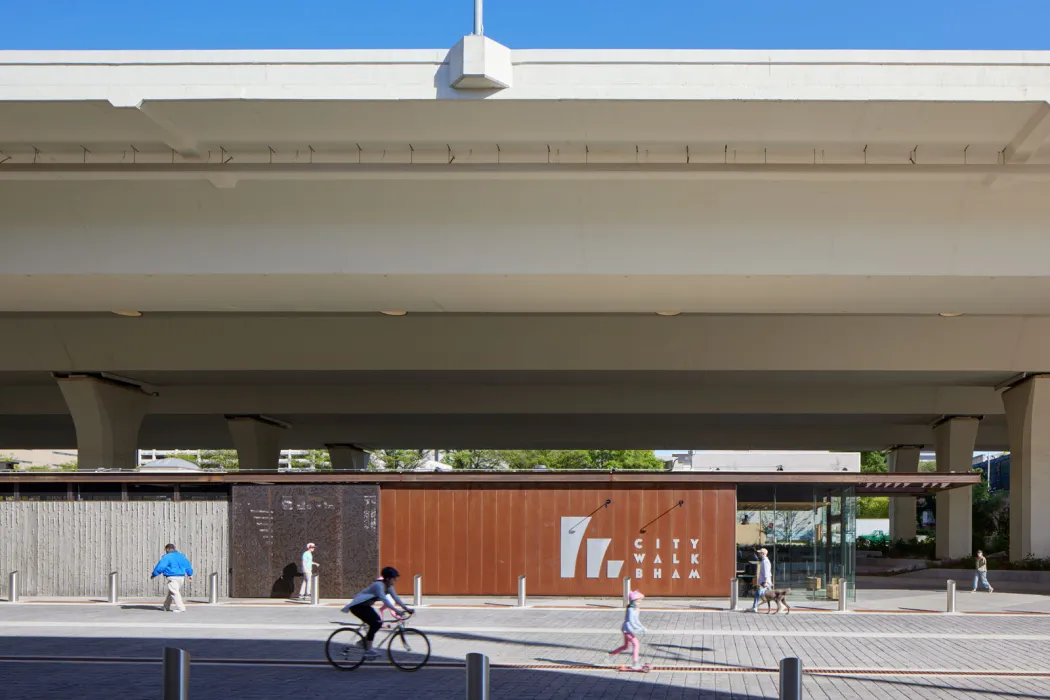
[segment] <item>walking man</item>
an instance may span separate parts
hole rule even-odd
[[[192,578],[193,572],[192,565],[184,555],[177,551],[175,545],[170,543],[165,546],[165,553],[157,564],[151,576],[151,580],[159,575],[165,577],[168,592],[163,605],[163,610],[178,613],[185,612],[185,605],[182,597],[181,590],[185,579]]]
[[[995,592],[988,582],[987,573],[987,560],[982,550],[977,550],[975,559],[976,569],[974,577],[973,592],[977,590],[979,580],[981,584],[990,593]]]
[[[301,566],[303,574],[303,581],[301,585],[298,598],[306,598],[310,596],[311,592],[311,585],[313,578],[313,566],[320,566],[313,561],[313,554],[316,547],[315,543],[307,543],[306,549],[301,556]]]
[[[760,548],[756,551],[760,558],[756,580],[756,584],[753,605],[749,612],[758,612],[758,606],[761,597],[768,589],[772,587],[772,580],[771,563],[768,558],[768,550],[764,548]]]

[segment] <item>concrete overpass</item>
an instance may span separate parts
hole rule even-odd
[[[450,51],[0,53],[0,447],[79,447],[83,466],[121,466],[139,444],[238,446],[246,463],[268,466],[277,446],[340,445],[351,466],[361,446],[487,447],[937,448],[939,467],[966,470],[973,448],[1015,452],[1015,554],[1050,554],[1050,516],[1035,512],[1033,499],[1050,492],[1045,370],[1050,372],[1050,197],[1050,53],[509,51],[482,37],[468,37]],[[916,449],[894,451],[895,467],[914,471]]]

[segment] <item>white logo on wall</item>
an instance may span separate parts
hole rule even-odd
[[[670,540],[671,546],[665,556],[661,556],[661,538],[655,538],[655,556],[648,560],[647,543],[644,538],[636,538],[633,543],[634,572],[632,577],[636,580],[664,578],[665,571],[670,579],[681,579],[684,572],[688,579],[699,579],[699,555],[696,551],[699,543],[699,538],[685,540],[674,538]],[[591,521],[590,517],[562,516],[560,536],[561,578],[576,578],[577,562],[586,531]],[[612,541],[610,538],[586,538],[586,578],[601,578],[602,564],[605,563],[605,577],[610,578],[620,578],[624,560],[603,560]],[[684,546],[687,541],[689,548]]]

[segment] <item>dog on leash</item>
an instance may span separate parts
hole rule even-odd
[[[786,610],[786,614],[790,613],[791,609],[787,601],[787,596],[791,593],[791,588],[778,590],[770,588],[764,591],[760,597],[759,603],[765,603],[767,607],[767,615],[773,612],[772,608],[774,603],[776,604],[776,613],[780,613],[782,605]]]

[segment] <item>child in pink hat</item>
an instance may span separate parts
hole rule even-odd
[[[639,618],[639,609],[638,604],[645,596],[639,591],[630,591],[628,605],[626,609],[625,619],[621,629],[624,636],[624,644],[609,653],[614,656],[626,651],[630,646],[632,650],[633,670],[639,670],[643,668],[639,662],[640,646],[638,635],[646,631]]]

